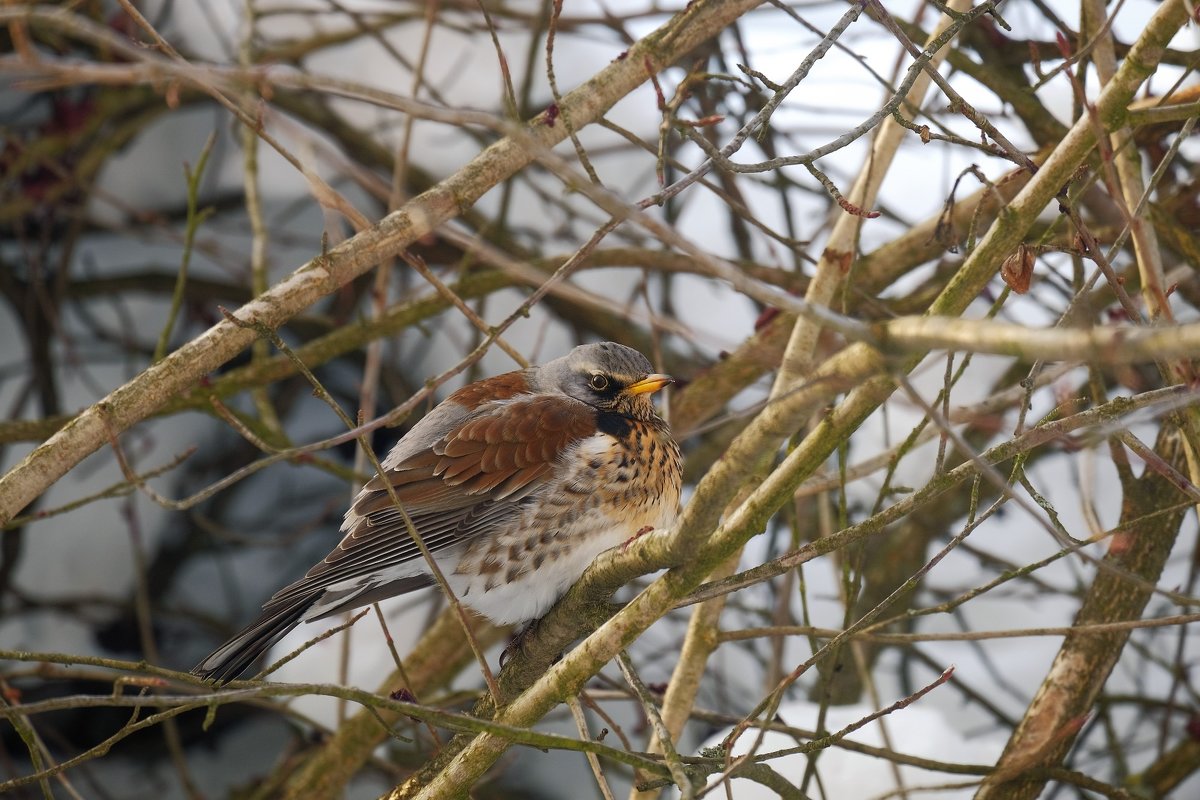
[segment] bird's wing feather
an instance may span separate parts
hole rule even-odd
[[[427,450],[412,455],[386,472],[387,479],[430,552],[495,531],[520,513],[520,502],[545,484],[562,454],[596,432],[595,409],[564,395],[524,395],[482,405],[451,428]],[[302,579],[282,589],[272,599],[272,603],[357,578],[365,578],[423,557],[379,475],[369,481],[355,500],[343,529],[347,532],[338,546]]]

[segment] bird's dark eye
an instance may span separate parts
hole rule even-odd
[[[593,374],[590,378],[589,384],[594,391],[605,391],[609,386],[609,381],[607,377],[601,374]]]

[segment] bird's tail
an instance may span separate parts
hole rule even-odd
[[[323,592],[318,591],[313,593],[290,598],[283,603],[268,603],[260,617],[202,660],[191,672],[201,678],[214,680],[220,683],[235,678],[243,672],[274,644],[280,640],[302,620],[304,614]]]

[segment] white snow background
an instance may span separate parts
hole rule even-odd
[[[150,553],[170,536],[175,517],[140,494],[128,500],[106,500],[28,527],[16,582],[24,591],[43,600],[128,596],[134,584],[130,513]],[[264,596],[297,576],[335,541],[337,515],[315,508],[305,497],[330,481],[317,471],[282,465],[255,478],[258,488],[230,512],[251,532],[258,519],[292,519],[300,530],[319,512],[329,518],[292,547],[246,548],[240,559],[192,564],[179,578],[172,595],[177,606],[248,617]],[[166,116],[105,168],[99,186],[129,207],[143,209],[183,203],[181,153],[196,154],[213,129],[221,136],[205,192],[240,190],[242,160],[226,117],[193,110]],[[885,720],[892,744],[905,753],[977,763],[993,762],[1006,740],[981,713],[944,686]],[[872,112],[882,91],[847,55],[834,50],[775,117],[774,125],[794,128],[797,152],[824,143]],[[929,643],[925,649],[977,690],[992,685],[987,661],[1009,688],[988,693],[1009,715],[1021,714],[1058,647],[1058,638],[1030,638],[987,643]],[[269,255],[275,280],[313,256],[313,232],[324,225],[302,178],[268,148],[259,149],[267,217],[289,236],[273,236]],[[439,30],[427,72],[448,105],[500,111],[499,78],[490,40]],[[270,768],[290,739],[287,726],[275,720],[248,725],[214,751],[192,746],[188,754],[203,790],[215,798]],[[910,223],[937,213],[953,178],[979,154],[904,147],[883,186],[880,205],[901,209]],[[692,345],[712,359],[749,335],[757,311],[745,299],[709,280],[681,276],[675,306],[696,335]],[[75,367],[60,376],[66,410],[83,409],[135,374],[109,343],[89,341],[83,323],[67,316],[62,322]],[[1033,597],[1004,592],[965,605],[966,620],[927,617],[921,630],[998,629],[1069,624],[1076,605],[1060,596]],[[77,614],[5,608],[0,621],[0,647],[97,655],[107,653]],[[143,422],[123,440],[144,467],[165,462],[195,443],[206,449],[229,446],[234,434],[196,413]],[[174,4],[171,40],[196,57],[228,60],[242,17],[234,0]],[[532,796],[563,797],[562,786],[590,787],[570,797],[597,796],[584,760],[579,754],[516,751],[508,758],[508,776]],[[834,748],[817,760],[824,798],[869,798],[896,789],[895,775],[885,762]],[[790,73],[814,41],[774,12],[752,15],[743,29],[756,68],[778,80]],[[974,532],[971,543],[1018,565],[1055,553],[1059,545],[1020,511],[1011,509]],[[377,45],[361,42],[310,60],[311,70],[403,92],[410,80]],[[91,235],[77,251],[93,275],[138,265],[177,263],[178,246],[151,234],[133,251],[128,236]],[[184,798],[170,763],[138,764],[107,757],[91,764],[101,783],[126,787],[120,798]],[[413,162],[435,176],[449,175],[477,152],[477,143],[435,124],[416,123]],[[559,86],[572,88],[612,60],[625,46],[597,30],[560,44],[556,64]],[[421,343],[411,331],[393,345],[436,373],[455,360],[470,327],[454,314],[445,314]],[[46,494],[40,507],[54,508],[121,480],[112,455],[105,449],[86,460]],[[234,258],[195,258],[192,274],[234,279],[221,264],[249,262],[245,221],[224,216],[201,232],[201,240]],[[393,664],[371,615],[356,627],[348,682],[372,691]],[[168,313],[165,298],[147,296],[121,311],[97,301],[88,310],[99,319],[152,345]],[[682,234],[714,254],[734,254],[717,201],[697,193],[677,223]],[[764,690],[759,662],[721,650],[713,660],[730,683],[702,694],[701,704],[758,698]],[[537,359],[553,358],[573,345],[570,331],[539,310],[511,330],[508,341]],[[1058,489],[1053,501],[1069,531],[1087,532],[1074,480],[1051,480],[1054,473],[1074,470],[1079,458],[1051,455],[1031,470],[1035,482]],[[829,558],[803,568],[814,624],[840,627],[839,577]],[[334,638],[312,647],[273,676],[280,681],[338,681],[341,642]],[[647,681],[666,681],[682,623],[676,618],[653,628],[635,648]],[[391,633],[401,654],[417,640],[432,598],[401,598],[388,603]],[[608,117],[650,139],[659,125],[652,88],[647,85],[620,103]],[[594,162],[606,183],[637,198],[654,191],[653,173],[598,154]],[[985,580],[976,558],[954,553],[929,575],[929,584],[951,592]],[[922,414],[899,398],[866,423],[881,445],[904,435]],[[624,303],[639,276],[623,270],[596,270],[577,276],[577,285]],[[898,48],[883,30],[864,25],[852,48],[886,74]],[[1120,489],[1102,457],[1088,487],[1101,521],[1116,520]],[[12,307],[0,307],[0,363],[8,376],[27,356]],[[297,443],[330,436],[340,423],[314,399],[289,432]],[[845,187],[863,160],[867,138],[821,162],[827,173]],[[823,204],[797,209],[797,227],[816,255],[829,222]],[[525,197],[513,205],[513,227],[557,230],[563,219],[548,219],[541,203]],[[934,442],[904,460],[896,484],[917,487],[929,473]],[[339,719],[337,702],[308,696],[292,703],[298,712],[333,728]],[[907,694],[884,657],[875,670],[882,706]],[[570,13],[621,13],[648,7],[634,0],[568,3]],[[1039,13],[1014,3],[1006,16],[1018,35],[1052,38],[1051,32],[1021,28],[1039,21]],[[986,387],[1008,361],[977,357],[964,387]],[[1130,0],[1116,23],[1117,38],[1128,42],[1138,33],[1123,22],[1144,19],[1153,2]],[[420,21],[388,30],[387,39],[406,53],[416,53],[422,33]],[[1040,574],[1064,585],[1087,579],[1089,568],[1065,559]],[[863,252],[894,235],[899,223],[881,218],[863,225]],[[813,725],[817,706],[793,698],[779,712],[793,726]],[[181,643],[162,657],[167,665],[185,669],[205,652],[200,643]],[[307,33],[305,16],[275,17],[263,31],[270,36]],[[826,727],[833,731],[875,709],[860,705],[831,709]],[[272,653],[277,658],[320,633],[320,623],[294,630]],[[490,300],[489,319],[500,320],[525,296],[510,290]],[[941,385],[941,361],[924,368],[917,387],[930,399]],[[347,797],[368,799],[388,787],[370,775],[354,783]],[[98,200],[89,213],[114,225],[129,224],[125,211]],[[507,26],[499,36],[505,52],[525,52],[528,34]],[[826,29],[843,8],[833,5],[802,9],[814,24]],[[1036,305],[1014,302],[1004,312],[1017,321],[1042,324]],[[337,168],[297,139],[287,141],[333,179]],[[1170,587],[1184,581],[1188,564],[1174,557],[1159,584]],[[806,639],[788,640],[783,663],[800,663],[810,654]],[[695,753],[708,733],[714,743],[724,732],[691,729],[680,750]],[[851,502],[873,503],[877,480],[852,485]],[[570,718],[560,712],[544,722],[544,729],[576,736]],[[14,405],[19,381],[0,377],[0,408]],[[1066,111],[1070,109],[1069,89],[1059,81],[1042,90]],[[807,759],[798,756],[775,765],[790,778],[803,777]],[[372,109],[344,101],[364,129],[380,121]],[[733,795],[740,800],[770,796],[760,786],[738,781]],[[909,787],[948,779],[905,768],[902,777]],[[484,375],[513,368],[496,349],[483,362]],[[746,567],[767,558],[766,536],[745,550]],[[790,255],[760,240],[762,261],[788,264]],[[1107,690],[1145,679],[1119,666]],[[9,468],[31,447],[6,447],[0,467]],[[791,738],[771,732],[762,751],[793,746]],[[878,725],[851,736],[852,740],[881,745]],[[762,203],[766,224],[779,227],[778,203]],[[765,382],[735,401],[742,408],[765,395]],[[641,34],[660,24],[662,15],[648,15],[633,26]],[[971,788],[909,796],[970,797]],[[604,132],[583,130],[585,145],[608,141]],[[888,5],[894,16],[910,17],[912,2]],[[387,3],[346,0],[344,6],[370,10]],[[1200,797],[1200,782],[1193,780],[1178,797]],[[955,74],[954,85],[970,97],[972,81]],[[1190,527],[1177,552],[1192,551],[1195,533]],[[455,685],[473,689],[478,677],[469,670]],[[630,706],[619,720],[635,729],[638,716]],[[954,397],[958,404],[979,400],[967,388]],[[479,203],[484,212],[496,209],[497,192]],[[542,72],[534,96],[550,97]],[[1048,389],[1036,399],[1042,411],[1052,404]],[[563,232],[564,252],[582,243]],[[966,121],[953,119],[950,124],[969,138]],[[725,626],[735,626],[741,611],[730,609]],[[1067,24],[1075,24],[1070,5],[1060,4]],[[512,5],[535,11],[543,4],[526,1]],[[1016,123],[1005,131],[1025,145]],[[759,157],[751,144],[738,160]],[[985,166],[993,177],[1005,168]],[[103,604],[92,615],[103,622]]]

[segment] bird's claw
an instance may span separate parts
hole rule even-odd
[[[624,553],[633,542],[654,530],[653,526],[647,525],[642,527],[632,536],[621,545],[621,552]]]

